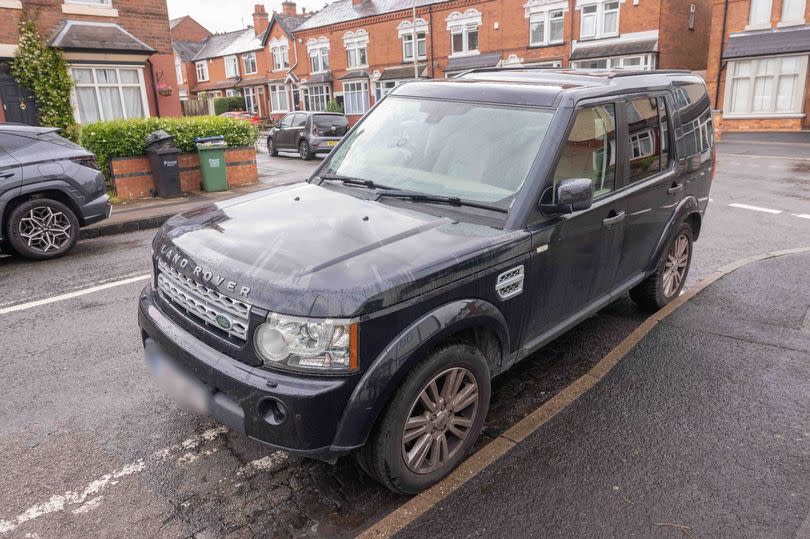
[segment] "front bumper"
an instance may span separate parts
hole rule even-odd
[[[293,453],[328,461],[332,461],[357,447],[337,447],[332,445],[336,430],[357,381],[357,377],[322,377],[298,376],[252,367],[233,359],[202,342],[168,318],[155,303],[150,285],[141,294],[139,304],[139,320],[147,363],[158,378],[172,378],[175,389],[174,400],[185,401],[194,411],[211,416],[220,422],[254,439]]]

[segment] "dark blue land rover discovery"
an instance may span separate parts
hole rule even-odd
[[[643,308],[658,309],[679,296],[707,205],[714,166],[714,140],[709,98],[702,78],[685,72],[583,72],[520,69],[474,71],[452,80],[407,83],[396,88],[354,127],[306,183],[284,186],[175,216],[154,238],[154,280],[140,296],[139,319],[148,363],[176,400],[272,446],[327,461],[354,451],[365,470],[395,492],[415,493],[438,481],[461,462],[479,435],[489,405],[491,379],[628,291]]]

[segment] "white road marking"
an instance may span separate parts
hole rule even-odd
[[[791,214],[795,217],[806,219],[810,219],[810,214]]]
[[[763,212],[773,214],[778,214],[782,213],[782,210],[778,210],[744,204],[733,203],[728,205],[731,207],[755,211]]]
[[[184,453],[176,459],[179,466],[197,459],[188,457],[190,450],[198,448],[203,444],[212,441],[229,431],[225,426],[208,429],[200,434],[189,438],[179,444],[157,451],[145,460],[139,459],[122,467],[114,472],[106,474],[88,484],[81,490],[69,491],[51,496],[47,501],[32,506],[16,516],[6,519],[0,519],[0,534],[5,534],[13,531],[22,524],[39,518],[48,514],[71,509],[74,514],[83,514],[95,509],[100,505],[103,497],[99,493],[106,488],[117,484],[121,478],[135,475],[144,471],[149,464],[154,464],[175,456],[179,453]],[[205,456],[217,450],[208,449],[202,452]]]
[[[72,292],[49,297],[43,299],[2,308],[0,308],[0,315],[12,313],[67,300],[109,289],[150,279],[151,276],[147,274],[124,279],[103,284]]]

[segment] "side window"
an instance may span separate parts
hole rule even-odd
[[[629,182],[639,181],[657,174],[661,171],[661,126],[659,120],[659,107],[657,98],[642,98],[627,102],[627,116],[629,139],[628,151],[629,171]]]
[[[293,122],[293,127],[300,127],[305,125],[306,124],[307,116],[306,114],[299,113],[295,115],[295,118]]]
[[[0,134],[0,149],[12,155],[17,150],[24,146],[29,146],[35,143],[35,141],[31,139],[6,133]]]
[[[291,127],[294,114],[287,114],[282,120],[280,126],[282,128],[287,128]]]
[[[614,104],[608,104],[584,108],[578,111],[573,128],[562,152],[554,174],[554,184],[563,179],[588,178],[594,181],[595,197],[601,196],[614,190],[615,184],[616,143],[615,108]]]

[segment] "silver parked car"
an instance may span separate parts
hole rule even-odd
[[[345,115],[338,113],[312,112],[308,111],[295,111],[286,115],[279,124],[270,133],[267,139],[267,147],[271,156],[276,156],[279,151],[297,151],[303,160],[309,160],[317,153],[323,153],[331,151],[348,131],[349,127],[349,121]]]

